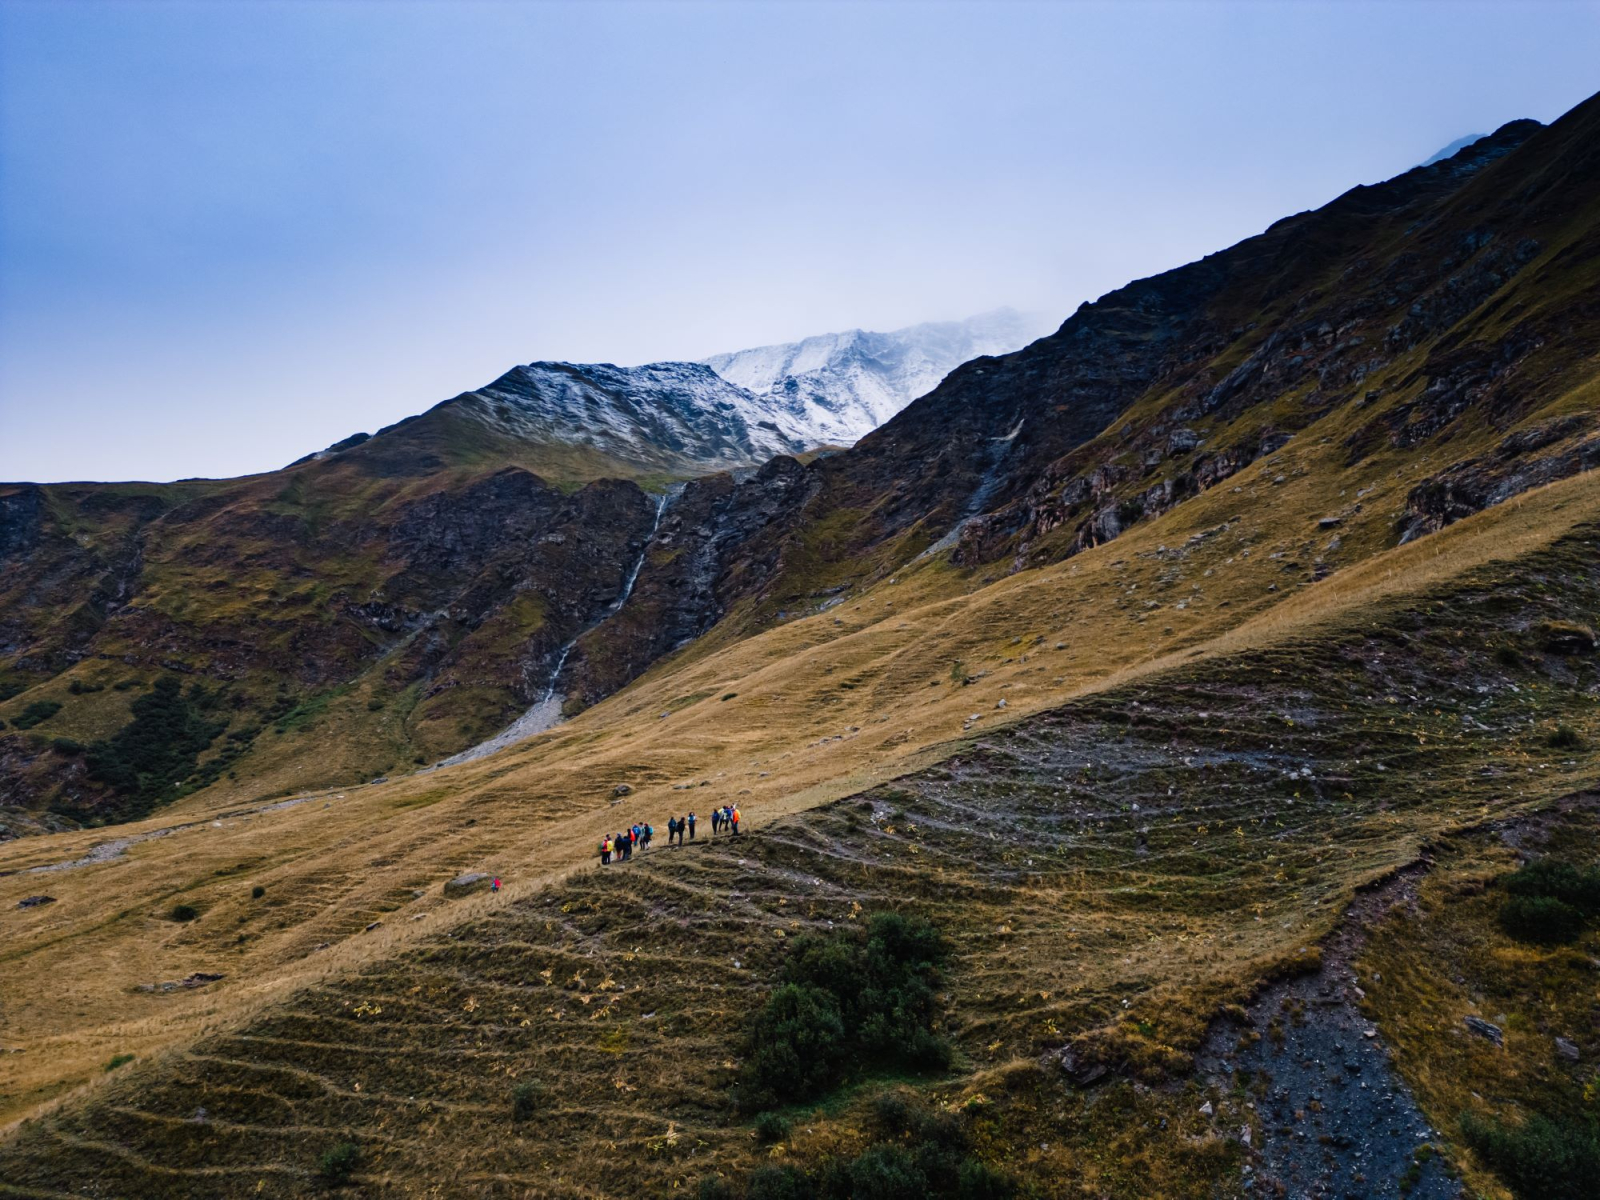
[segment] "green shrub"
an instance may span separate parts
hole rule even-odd
[[[62,706],[58,701],[40,700],[29,703],[13,720],[13,725],[19,730],[27,730],[32,728],[53,716],[61,710]]]
[[[113,1056],[108,1062],[105,1067],[106,1072],[114,1071],[123,1066],[133,1061],[136,1056],[130,1053],[122,1053]]]
[[[1516,648],[1505,643],[1494,648],[1493,656],[1496,663],[1507,668],[1516,668],[1522,666],[1522,657]]]
[[[1507,933],[1518,940],[1539,944],[1554,944],[1573,941],[1582,931],[1584,923],[1583,913],[1571,905],[1549,896],[1513,896],[1504,903],[1500,911],[1500,923]]]
[[[1572,727],[1566,724],[1561,724],[1546,738],[1546,743],[1550,748],[1559,749],[1581,749],[1584,743],[1580,734]]]
[[[976,1158],[968,1158],[962,1162],[958,1170],[957,1197],[961,1200],[1009,1200],[1016,1194],[1016,1186],[1010,1178],[990,1168]]]
[[[373,698],[368,701],[367,706],[368,711],[376,712],[382,710],[385,706],[385,701],[379,698]]]
[[[100,684],[88,684],[75,678],[69,683],[68,690],[70,694],[75,695],[89,694],[102,691],[104,686]]]
[[[1508,1186],[1519,1200],[1562,1200],[1592,1194],[1596,1180],[1600,1178],[1600,1140],[1591,1126],[1570,1121],[1557,1123],[1536,1115],[1514,1128],[1496,1121],[1464,1113],[1460,1124],[1466,1142]]]
[[[792,1167],[768,1168],[751,1175],[747,1191],[748,1200],[913,1200],[1011,1200],[1016,1190],[1014,1182],[971,1155],[971,1141],[966,1124],[954,1114],[932,1110],[916,1101],[911,1092],[903,1090],[878,1096],[872,1124],[873,1143],[853,1159],[826,1159],[808,1174]],[[719,1199],[733,1196],[732,1189],[713,1193]]]
[[[188,904],[179,904],[170,909],[169,918],[175,922],[184,923],[190,922],[198,918],[200,914],[197,908]]]
[[[792,1166],[768,1166],[757,1170],[751,1177],[746,1192],[746,1200],[813,1200],[817,1193],[814,1185],[807,1175]]]
[[[815,1099],[841,1081],[847,1065],[941,1069],[949,1065],[949,1046],[931,1031],[939,966],[948,951],[940,933],[929,923],[890,912],[874,915],[865,932],[841,931],[825,937],[812,935],[797,939],[783,969],[782,982],[752,1022],[739,1103],[748,1111],[782,1101]]]
[[[512,1093],[512,1122],[520,1123],[533,1119],[543,1099],[543,1089],[538,1083],[531,1081],[516,1084]]]
[[[758,1115],[754,1123],[754,1129],[759,1141],[766,1144],[781,1142],[790,1134],[791,1123],[775,1112],[767,1111]]]
[[[70,737],[58,737],[52,740],[52,748],[56,753],[66,756],[74,756],[82,753],[84,748],[82,744]]]
[[[750,1085],[747,1102],[758,1107],[772,1098],[807,1099],[820,1095],[839,1081],[847,1048],[846,1033],[836,998],[825,989],[788,983],[777,988],[757,1015],[750,1031],[750,1053],[744,1071]]]
[[[721,702],[725,702],[733,699],[737,697],[738,693],[734,692],[730,692],[722,695],[720,699]]]
[[[698,1200],[736,1200],[736,1193],[723,1179],[713,1176],[708,1176],[701,1179],[697,1192]]]
[[[264,897],[265,893],[265,888],[261,885],[257,885],[252,888],[251,895],[253,899],[260,899]]]
[[[353,1143],[346,1141],[337,1144],[325,1152],[318,1161],[318,1172],[323,1181],[332,1186],[339,1186],[347,1182],[358,1164],[360,1157],[359,1148]]]
[[[849,1171],[852,1200],[923,1200],[930,1192],[928,1180],[908,1151],[895,1144],[882,1143],[866,1150],[851,1163]]]
[[[1572,906],[1591,916],[1600,915],[1600,869],[1580,867],[1549,857],[1532,861],[1503,880],[1504,889],[1513,896],[1554,898]]]

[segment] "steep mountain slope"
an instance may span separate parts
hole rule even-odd
[[[963,321],[926,323],[886,333],[852,330],[788,343],[716,355],[704,361],[720,375],[761,398],[778,427],[806,444],[851,444],[888,420],[913,400],[932,390],[953,368],[973,358],[1013,351],[1047,330],[1038,318],[1001,308]]]

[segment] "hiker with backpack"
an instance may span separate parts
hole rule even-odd
[[[668,828],[668,844],[670,848],[673,844],[674,840],[679,834],[679,827],[678,822],[675,816],[669,816]]]
[[[610,863],[613,846],[612,840],[610,836],[606,834],[601,840],[599,844],[599,853],[602,865],[609,865]]]
[[[693,811],[689,811],[686,818],[689,840],[694,840],[695,835],[696,815]],[[680,826],[680,846],[682,843],[682,831]]]
[[[739,824],[741,815],[737,807],[733,805],[729,812],[729,820],[731,824],[733,834],[737,836],[739,832]]]

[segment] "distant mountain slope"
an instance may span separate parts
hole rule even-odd
[[[936,387],[951,370],[972,358],[1013,352],[1053,327],[1038,317],[1003,308],[961,321],[925,323],[886,333],[852,330],[807,338],[800,341],[716,355],[704,361],[722,377],[763,399],[771,420],[788,435],[808,443],[852,444],[896,414],[913,400]]]
[[[1487,135],[1480,133],[1474,133],[1454,140],[1426,159],[1419,165],[1425,167],[1453,157],[1458,153],[1479,141]]]

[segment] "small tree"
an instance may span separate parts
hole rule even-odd
[[[539,1107],[542,1099],[542,1088],[537,1082],[528,1081],[515,1085],[512,1094],[512,1123],[521,1123],[532,1119]]]
[[[352,1142],[346,1141],[337,1144],[325,1152],[319,1160],[318,1171],[321,1178],[330,1186],[338,1187],[347,1182],[359,1163],[360,1155],[359,1148]]]

